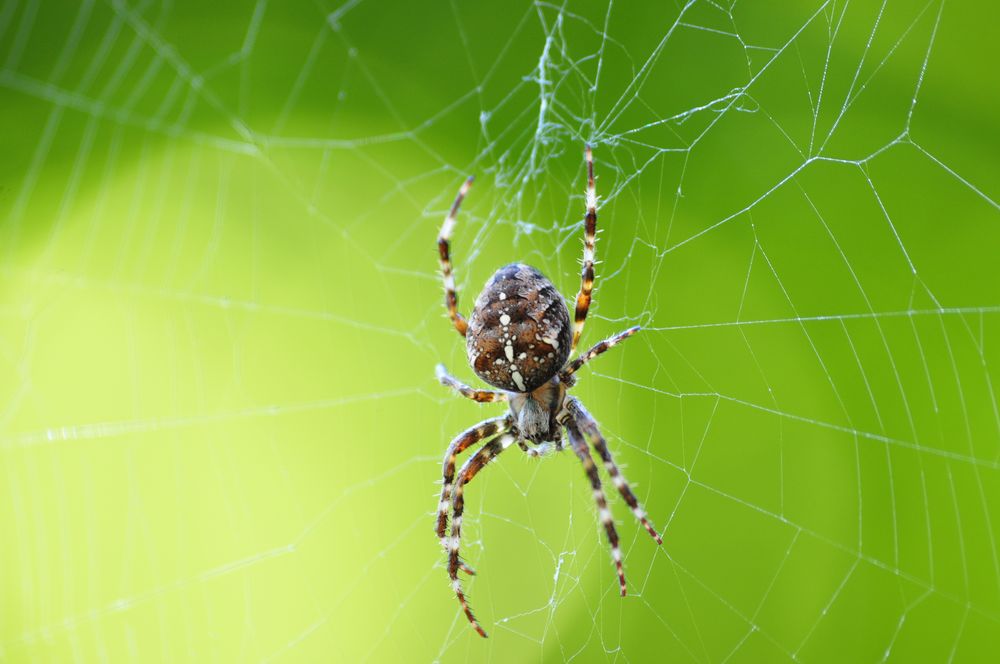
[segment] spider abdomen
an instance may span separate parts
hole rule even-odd
[[[534,267],[518,263],[502,267],[490,278],[475,302],[466,337],[469,362],[476,374],[487,383],[501,389],[514,392],[529,392],[544,384],[562,368],[571,350],[572,328],[565,299],[549,280]]]

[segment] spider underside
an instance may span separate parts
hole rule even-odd
[[[591,484],[600,519],[608,537],[623,597],[627,592],[618,537],[588,441],[596,451],[615,487],[638,519],[659,545],[661,541],[615,462],[595,419],[579,400],[567,393],[576,381],[575,373],[586,363],[639,331],[635,326],[601,342],[571,361],[569,357],[579,341],[592,298],[597,215],[592,153],[588,145],[586,152],[588,178],[583,269],[572,326],[565,299],[547,278],[533,267],[518,263],[501,267],[490,279],[479,296],[469,321],[458,312],[449,243],[458,210],[473,181],[471,177],[463,184],[445,220],[437,241],[446,296],[445,304],[454,327],[466,340],[469,362],[476,374],[498,390],[477,390],[457,380],[438,364],[438,380],[476,402],[508,401],[508,413],[485,420],[456,436],[444,455],[442,488],[435,531],[448,554],[448,571],[452,587],[468,620],[481,636],[487,636],[467,603],[458,572],[475,573],[459,557],[465,486],[498,455],[515,443],[527,454],[534,457],[563,449],[563,429]],[[458,454],[485,440],[479,450],[469,458],[456,475],[455,465]],[[446,537],[449,509],[452,513],[450,538]]]

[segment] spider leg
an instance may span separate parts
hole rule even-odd
[[[597,214],[596,210],[597,200],[594,177],[592,148],[587,144],[585,151],[588,174],[588,185],[586,194],[587,210],[585,225],[585,240],[582,272],[581,277],[581,287],[576,299],[572,349],[576,349],[590,306],[594,281],[594,268]]]
[[[606,531],[620,584],[621,597],[626,595],[626,583],[623,568],[621,551],[619,547],[619,539],[600,479],[596,466],[584,439],[575,421],[570,420],[565,423],[571,445],[583,465],[592,487],[594,498],[598,508],[599,517]]]
[[[568,409],[573,419],[588,437],[600,456],[610,477],[621,495],[629,506],[636,517],[658,544],[662,544],[662,538],[648,520],[645,513],[624,477],[615,463],[609,449],[596,421],[577,399],[571,397],[568,404]]]
[[[507,401],[507,394],[499,391],[478,390],[463,383],[450,375],[442,364],[436,365],[436,375],[438,379],[442,384],[455,390],[465,397],[481,403],[503,401]]]
[[[456,330],[464,337],[467,332],[468,324],[466,320],[457,310],[457,297],[452,265],[450,257],[450,238],[453,230],[460,205],[471,187],[474,178],[470,176],[463,184],[444,221],[437,241],[442,275],[446,294],[445,303],[450,318]]]
[[[453,589],[466,616],[478,633],[485,638],[487,635],[475,617],[464,594],[458,572],[462,565],[459,556],[461,526],[464,509],[464,487],[491,461],[514,442],[515,437],[510,434],[503,434],[485,445],[465,463],[459,473],[455,489],[448,571]]]
[[[565,367],[560,374],[561,379],[565,382],[567,378],[571,376],[584,365],[601,354],[642,330],[639,326],[635,326],[598,343],[585,353],[580,355]]]
[[[451,505],[451,494],[457,456],[469,447],[481,441],[506,431],[509,427],[509,422],[506,415],[485,420],[460,434],[451,442],[445,454],[443,462],[443,475],[441,496],[439,502],[436,532],[439,539],[446,551],[448,550],[445,534],[449,509]],[[462,570],[469,574],[475,574],[474,570],[462,563]]]

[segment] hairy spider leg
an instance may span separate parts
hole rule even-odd
[[[638,326],[634,326],[598,343],[586,352],[577,357],[563,369],[560,375],[563,380],[565,380],[572,375],[584,365],[598,356],[630,337],[637,333],[642,329]]]
[[[600,479],[596,466],[588,448],[586,442],[575,421],[569,420],[565,424],[571,445],[583,465],[591,484],[594,498],[598,509],[599,517],[606,531],[620,584],[621,597],[626,595],[626,582],[623,568],[621,551],[619,545],[619,539]]]
[[[458,571],[462,566],[459,555],[462,518],[464,510],[464,488],[477,474],[481,470],[502,452],[513,444],[515,437],[510,434],[503,434],[482,447],[461,468],[455,488],[448,570],[453,589],[466,616],[476,631],[485,638],[487,634],[474,616],[463,591]]]
[[[588,175],[588,183],[586,195],[587,212],[585,222],[585,231],[583,264],[581,278],[581,286],[576,299],[572,349],[575,349],[579,341],[591,303],[594,280],[594,269],[597,213],[596,209],[597,203],[594,175],[592,148],[587,144],[585,151]]]
[[[468,386],[449,374],[443,364],[436,365],[436,375],[439,381],[444,385],[458,392],[463,396],[474,401],[482,403],[507,401],[508,397],[506,393],[501,391],[479,390]]]
[[[444,456],[442,487],[437,516],[436,533],[443,547],[448,551],[448,546],[445,536],[448,514],[451,504],[451,494],[457,456],[472,445],[498,434],[506,432],[509,428],[509,416],[505,415],[485,420],[458,435],[450,444]],[[473,569],[461,563],[461,567],[466,573],[474,575]]]
[[[569,398],[567,407],[571,415],[579,427],[587,436],[603,461],[606,471],[622,497],[629,506],[635,516],[658,544],[662,544],[662,538],[650,523],[629,485],[614,461],[605,439],[601,433],[596,421],[585,408],[580,401],[574,398]]]
[[[457,311],[457,297],[453,269],[450,257],[450,238],[455,225],[457,213],[462,202],[472,185],[474,178],[470,175],[462,185],[444,221],[437,240],[442,274],[445,290],[445,304],[450,318],[456,330],[464,337],[467,333],[468,325],[467,320]]]

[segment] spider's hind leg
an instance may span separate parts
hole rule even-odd
[[[444,221],[437,240],[441,270],[445,291],[445,305],[453,325],[459,334],[466,337],[468,326],[468,322],[457,309],[457,297],[452,263],[450,253],[450,244],[451,234],[454,228],[458,211],[461,204],[472,185],[473,179],[470,175],[462,185]]]
[[[597,198],[595,184],[593,164],[593,156],[591,145],[586,145],[585,152],[588,180],[586,195],[587,210],[584,228],[585,232],[584,241],[583,265],[581,273],[581,286],[576,298],[574,316],[572,348],[575,349],[579,341],[590,308],[594,283],[594,271],[597,213]]]

